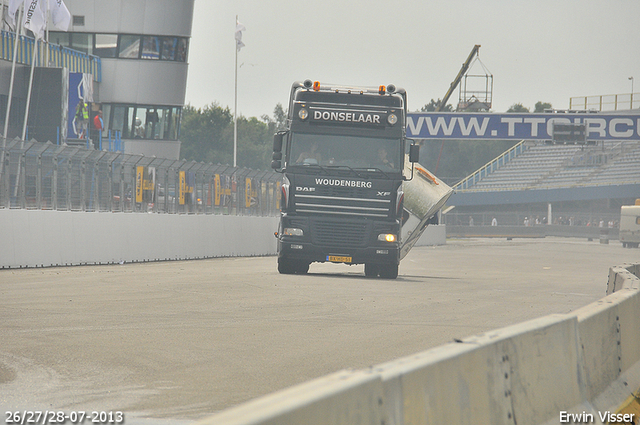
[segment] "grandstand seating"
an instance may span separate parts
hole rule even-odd
[[[592,145],[550,145],[543,142],[525,142],[521,151],[499,166],[492,165],[490,171],[474,174],[481,177],[474,179],[471,185],[467,179],[464,187],[459,183],[454,189],[464,191],[496,191],[571,187],[628,184],[640,183],[640,142],[605,141]]]

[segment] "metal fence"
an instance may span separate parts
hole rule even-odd
[[[145,212],[187,214],[221,214],[271,216],[279,214],[281,175],[270,170],[263,171],[229,166],[191,162],[96,150],[79,147],[14,139],[0,145],[0,208],[34,209],[76,211]]]
[[[38,43],[38,51],[36,57],[36,66],[42,66],[48,64],[48,66],[68,68],[72,72],[78,72],[92,74],[94,81],[101,82],[101,59],[96,56],[87,54],[54,44],[39,40]],[[2,30],[0,33],[0,58],[10,62],[13,60],[14,50],[16,47],[16,62],[25,65],[31,65],[33,58],[33,50],[35,46],[35,39],[22,35],[18,36],[18,42],[16,46],[16,34]]]
[[[640,93],[632,93],[619,94],[571,97],[570,100],[569,109],[577,109],[601,111],[607,111],[630,110],[638,107],[640,100]]]

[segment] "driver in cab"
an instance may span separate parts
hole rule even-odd
[[[388,154],[386,149],[384,148],[379,148],[377,153],[377,157],[376,159],[372,165],[378,168],[395,168],[395,166],[393,162],[388,158]]]
[[[296,164],[319,164],[321,161],[321,155],[318,151],[318,142],[313,142],[309,150],[301,153],[296,161]]]

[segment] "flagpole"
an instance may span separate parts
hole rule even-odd
[[[44,58],[45,62],[44,67],[49,67],[49,34],[49,27],[47,24],[45,27],[45,38],[44,40],[45,42],[44,46],[46,50],[45,51],[45,56]],[[50,6],[49,1],[46,1],[46,6],[45,21],[47,21],[50,14]]]
[[[233,164],[235,168],[237,165],[237,92],[238,70],[238,64],[237,66],[238,58],[238,50],[237,43],[236,41],[235,58],[235,79],[234,102],[234,160]],[[236,15],[236,27],[238,24],[238,15]]]
[[[29,112],[30,101],[32,90],[34,73],[38,47],[39,39],[36,33],[36,37],[34,39],[34,45],[30,75],[28,90],[26,101],[25,113],[22,133],[21,142],[21,149],[23,149],[26,136],[27,127]],[[17,197],[17,193],[19,188],[20,181],[21,167],[22,161],[18,161],[18,170],[16,176],[15,186],[14,191],[14,197]]]
[[[26,102],[24,124],[23,122],[22,140],[25,140],[26,136],[27,125],[29,113],[30,100],[32,91],[33,81],[35,66],[36,59],[38,47],[39,38],[36,36],[34,40],[34,48],[32,58],[32,62],[31,66],[30,77]]]
[[[12,95],[15,78],[15,73],[17,57],[17,51],[22,18],[20,7],[18,10],[18,19],[15,26],[16,26],[13,55],[9,91],[8,96],[3,135],[3,145],[2,154],[0,160],[0,177],[2,176],[5,160],[6,144],[8,133],[8,129],[12,99]]]
[[[19,30],[21,26],[21,9],[18,9],[18,19],[16,25],[12,65],[8,98],[7,102],[7,107],[4,126],[3,137],[5,141],[3,144],[3,150],[6,146],[6,140],[8,133],[8,128],[10,112],[12,100],[12,95],[15,78],[15,73],[17,57],[17,52],[19,37]]]

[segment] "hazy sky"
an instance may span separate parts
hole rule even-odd
[[[493,111],[503,112],[516,102],[532,109],[537,101],[549,102],[556,108],[569,108],[569,97],[631,93],[630,76],[634,76],[634,92],[640,92],[640,0],[530,0],[366,1],[324,0],[320,2],[252,0],[196,0],[189,56],[189,71],[186,102],[198,108],[214,102],[222,106],[234,107],[235,33],[235,15],[246,28],[243,38],[245,46],[238,55],[238,113],[248,117],[270,115],[278,102],[286,106],[292,81],[309,79],[338,84],[375,86],[393,84],[407,89],[409,110],[418,110],[432,99],[442,98],[475,44],[481,44],[479,59],[493,75]],[[485,73],[477,62],[472,69],[474,74]],[[448,103],[458,104],[457,89]]]

